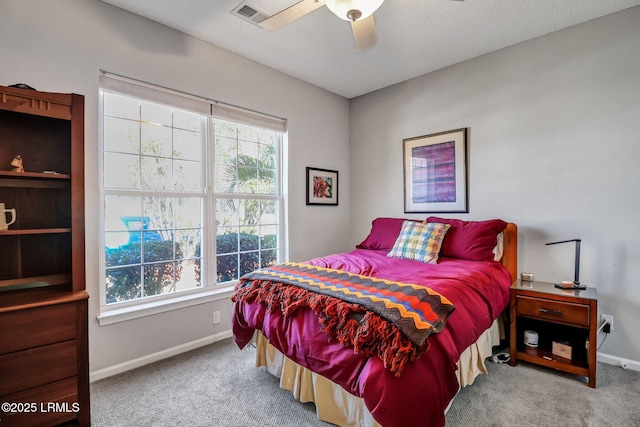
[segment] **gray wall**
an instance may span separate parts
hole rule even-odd
[[[367,233],[371,219],[380,216],[403,216],[402,139],[464,127],[470,130],[469,159],[470,214],[449,215],[464,219],[501,218],[519,224],[519,269],[547,281],[573,280],[574,245],[544,246],[545,242],[575,238],[582,238],[581,282],[598,289],[600,313],[614,315],[615,329],[599,351],[640,362],[640,284],[640,227],[637,220],[640,207],[640,134],[638,130],[640,106],[640,6],[511,47],[356,98],[351,103],[351,205],[352,241]],[[426,215],[407,215],[422,218]]]
[[[349,202],[348,100],[161,25],[95,0],[3,0],[0,5],[0,84],[26,83],[40,90],[55,92],[73,92],[85,95],[86,111],[85,151],[86,211],[86,246],[87,288],[90,295],[90,368],[93,373],[113,368],[112,373],[184,349],[191,345],[215,340],[221,334],[228,334],[230,303],[227,294],[223,299],[161,314],[101,327],[96,320],[99,308],[99,235],[98,118],[98,78],[100,69],[284,118],[289,120],[289,143],[288,158],[290,169],[288,218],[291,231],[289,238],[291,260],[302,260],[353,247],[348,240]],[[305,165],[340,171],[340,205],[336,207],[306,207],[305,202]],[[214,326],[211,319],[213,310],[221,310],[223,322]]]
[[[90,371],[115,372],[229,333],[229,300],[225,299],[108,326],[98,327],[99,230],[98,163],[98,73],[101,69],[289,119],[289,188],[290,259],[299,260],[350,249],[368,233],[370,221],[377,216],[402,216],[402,139],[462,127],[470,127],[470,214],[454,216],[467,219],[504,218],[520,225],[520,270],[534,273],[539,279],[560,280],[572,277],[573,247],[545,247],[544,241],[578,237],[583,239],[582,282],[598,288],[601,311],[615,316],[615,330],[600,351],[640,361],[640,330],[634,326],[639,323],[640,289],[635,280],[639,273],[640,233],[635,214],[640,208],[638,192],[640,143],[635,123],[640,115],[640,7],[635,8],[493,53],[350,101],[203,42],[95,0],[4,0],[0,4],[0,84],[26,83],[45,91],[81,93],[86,96],[86,149],[87,285],[90,296]],[[340,170],[340,205],[336,207],[305,207],[305,165]],[[221,309],[223,323],[211,326],[211,313]]]

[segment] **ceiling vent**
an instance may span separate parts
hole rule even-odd
[[[267,18],[270,16],[254,7],[243,2],[233,9],[231,13],[236,16],[257,26],[258,25]]]

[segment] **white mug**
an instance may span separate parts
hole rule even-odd
[[[7,230],[9,225],[13,224],[15,222],[16,218],[16,212],[15,208],[7,209],[5,207],[5,203],[0,203],[0,230]],[[7,220],[7,213],[9,213],[11,217],[10,221],[8,223]]]

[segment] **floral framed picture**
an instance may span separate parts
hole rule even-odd
[[[468,213],[468,195],[467,186],[468,182],[467,157],[467,128],[455,130],[411,138],[403,140],[404,176],[404,213]]]
[[[338,205],[338,171],[308,167],[306,169],[306,182],[307,186],[306,205]]]

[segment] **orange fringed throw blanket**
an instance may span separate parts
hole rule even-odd
[[[345,345],[352,346],[355,352],[380,358],[386,367],[397,376],[402,372],[405,364],[418,358],[428,347],[427,336],[441,330],[454,307],[445,297],[426,287],[395,282],[306,264],[286,263],[258,270],[241,277],[232,300],[256,301],[265,305],[272,312],[279,309],[287,317],[301,307],[308,307],[318,315],[322,330]]]

